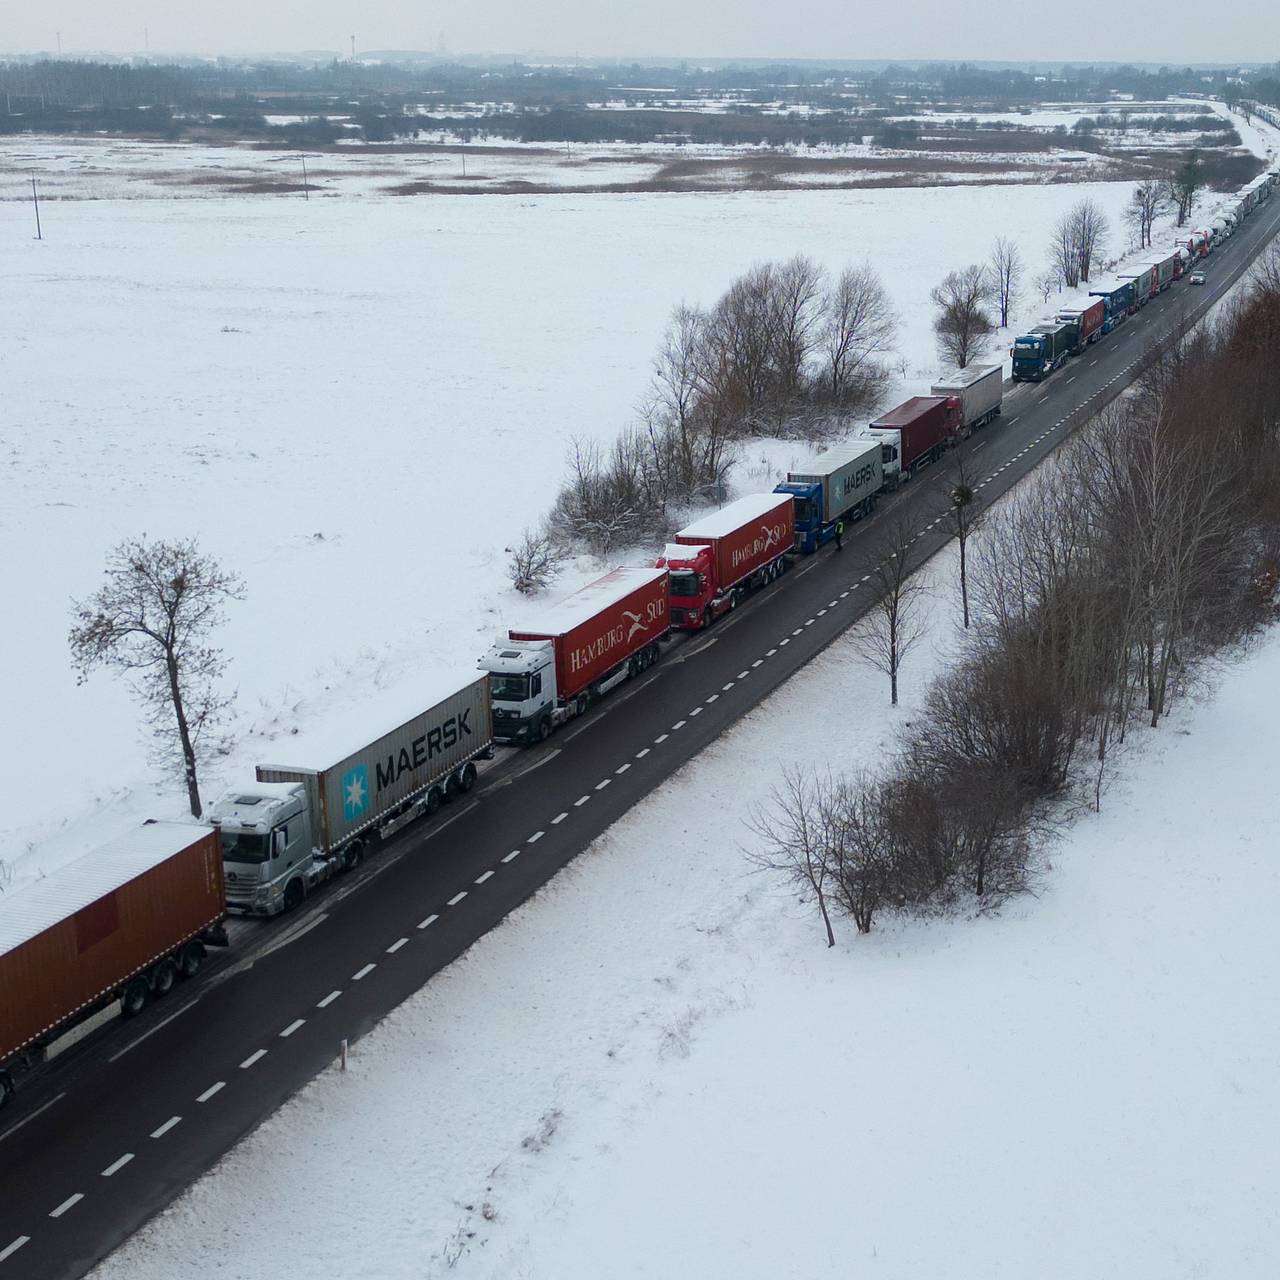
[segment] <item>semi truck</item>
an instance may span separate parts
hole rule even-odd
[[[1155,286],[1157,292],[1164,292],[1181,274],[1181,260],[1176,250],[1156,252],[1143,260],[1140,265],[1153,267],[1155,274]]]
[[[1033,327],[1028,333],[1017,338],[1012,349],[1012,376],[1015,381],[1040,381],[1065,363],[1071,351],[1073,338],[1072,326],[1058,321],[1047,321]]]
[[[205,959],[207,946],[227,946],[221,853],[217,835],[206,826],[188,823],[148,822],[38,881],[0,899],[0,1108],[11,1098],[17,1078],[114,1017],[137,1015],[150,998],[166,995],[180,978],[194,976]]]
[[[1141,263],[1131,267],[1117,271],[1117,278],[1121,280],[1131,280],[1134,284],[1134,296],[1138,307],[1145,306],[1148,300],[1155,297],[1159,291],[1157,267]]]
[[[1096,341],[1103,335],[1106,316],[1106,303],[1102,298],[1098,298],[1087,305],[1064,308],[1057,313],[1056,320],[1070,327],[1071,354],[1080,355],[1088,345]]]
[[[614,570],[547,609],[510,628],[507,636],[498,640],[478,665],[489,674],[494,714],[494,738],[520,745],[544,741],[556,727],[585,712],[596,699],[647,668],[660,657],[660,641],[670,629],[669,571],[655,567],[622,567]]]
[[[253,781],[228,790],[209,810],[209,819],[220,835],[228,911],[272,917],[297,907],[308,893],[339,872],[357,865],[369,849],[420,816],[436,812],[443,803],[471,789],[477,778],[476,761],[492,755],[494,737],[488,681],[471,673],[433,673],[421,679],[410,695],[403,686],[362,699],[359,728],[305,733],[290,741],[291,764],[259,764]],[[405,703],[426,708],[405,720]]]
[[[931,394],[953,400],[958,414],[957,423],[958,433],[965,436],[998,417],[1002,411],[1003,373],[1000,366],[984,365],[970,365],[965,368],[950,371],[931,386]]]
[[[747,495],[677,532],[655,564],[669,573],[671,627],[691,631],[702,629],[733,608],[747,592],[770,583],[787,568],[786,554],[796,545],[795,502],[787,495],[776,493]]]
[[[787,474],[786,480],[775,487],[775,494],[789,495],[794,502],[795,547],[808,555],[835,537],[840,524],[860,519],[874,511],[880,491],[884,486],[883,443],[877,438],[859,437],[815,455]]]
[[[1120,280],[1111,278],[1098,282],[1090,291],[1090,296],[1097,297],[1103,301],[1105,308],[1105,316],[1102,333],[1109,333],[1130,315],[1136,312],[1137,306],[1134,296],[1134,282],[1130,280]]]
[[[905,401],[874,421],[865,429],[868,436],[881,441],[884,487],[891,490],[908,481],[917,470],[934,462],[955,442],[958,428],[959,410],[949,397],[917,396]]]

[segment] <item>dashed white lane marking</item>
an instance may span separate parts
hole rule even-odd
[[[158,1139],[162,1137],[181,1122],[182,1117],[175,1115],[168,1120],[154,1131],[150,1135],[152,1139]]]
[[[500,860],[505,864],[509,863],[519,856],[521,851],[517,849],[511,851]],[[430,919],[435,920],[434,916]]]
[[[447,905],[453,907],[459,904],[467,895],[467,891],[461,891],[448,900]]]
[[[827,607],[818,611],[816,616],[821,617],[825,615],[828,611]]]
[[[655,745],[659,745],[668,739],[669,735],[665,733],[658,736],[654,741]]]
[[[870,580],[871,574],[865,574],[860,580],[861,583],[865,583]]]
[[[774,656],[777,652],[777,647],[769,649],[766,653],[766,657]]]
[[[705,702],[709,705],[715,702],[719,698],[720,694],[713,694],[708,696]]]
[[[730,681],[722,686],[722,692],[726,692],[730,690],[734,687],[735,681]]]
[[[225,1081],[217,1081],[195,1098],[197,1102],[203,1104],[211,1099],[225,1087]]]
[[[534,833],[528,838],[526,843],[533,844],[540,840],[545,834],[545,830],[539,830]]]
[[[691,710],[689,714],[690,718],[698,715],[702,712],[703,708],[700,706]]]
[[[827,607],[829,609],[837,607],[838,601],[834,599],[829,601]]]
[[[806,628],[814,624],[815,619],[811,617],[804,622],[803,626]]]
[[[650,753],[650,748],[647,747],[642,749],[636,753],[636,759],[642,759]]]
[[[606,778],[602,780],[595,785],[594,790],[598,792],[606,788],[611,783],[611,779]]]
[[[672,727],[672,731],[678,730],[685,726],[687,722],[684,718],[675,723]]]
[[[615,775],[621,775],[631,768],[630,762],[625,762],[615,769]]]
[[[753,669],[763,665],[763,659],[756,659],[751,665]]]
[[[68,1198],[48,1214],[49,1218],[59,1218],[85,1197],[82,1193],[77,1192]]]
[[[804,627],[793,629],[792,636],[799,636],[802,632],[803,628]],[[812,621],[812,619],[809,620]]]
[[[783,639],[779,642],[780,647],[789,644],[791,639],[792,638],[788,637]]]
[[[749,674],[749,670],[741,671],[735,679],[740,680],[747,678]]]
[[[358,981],[362,980],[366,977],[377,967],[376,963],[370,962],[364,966],[352,975],[352,981]]]
[[[297,1018],[279,1033],[280,1038],[288,1038],[298,1030],[305,1024],[305,1019]]]
[[[386,948],[386,954],[395,954],[408,943],[409,939],[406,937],[401,937]]]
[[[423,920],[416,926],[418,930],[423,930],[429,927],[439,919],[438,914],[431,914]],[[504,862],[510,861],[513,857],[517,855],[517,850],[503,859]]]
[[[5,1261],[31,1240],[29,1236],[23,1235],[18,1237],[2,1250],[0,1250],[0,1262]]]
[[[267,1055],[268,1050],[260,1048],[239,1064],[241,1070],[250,1068]]]
[[[111,1177],[130,1162],[134,1157],[134,1153],[125,1153],[101,1172],[101,1177]]]
[[[589,801],[591,797],[587,794],[579,797],[574,803],[574,807],[580,807]]]
[[[840,594],[840,600],[846,598],[850,593],[851,589],[847,589]]]
[[[317,1008],[326,1008],[339,998],[342,993],[340,989],[335,989],[317,1003]]]
[[[568,816],[567,811],[562,811],[551,820],[551,825],[557,825],[565,820]]]
[[[475,885],[481,885],[487,882],[495,874],[493,870],[489,869],[482,873],[474,882]]]

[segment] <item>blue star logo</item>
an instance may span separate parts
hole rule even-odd
[[[368,809],[370,798],[367,768],[363,765],[358,765],[342,777],[343,810],[346,820],[352,821],[361,816]]]

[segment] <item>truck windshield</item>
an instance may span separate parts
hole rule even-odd
[[[795,520],[798,525],[811,526],[817,519],[817,505],[812,499],[797,499],[795,503]]]
[[[697,572],[683,570],[685,571],[672,571],[669,575],[670,592],[673,597],[688,598],[698,597],[699,591],[699,584]]]
[[[263,834],[222,830],[221,835],[223,861],[245,863],[260,863],[266,861],[268,854],[268,837]]]
[[[529,697],[529,677],[525,674],[490,673],[491,696],[496,700],[523,702]]]

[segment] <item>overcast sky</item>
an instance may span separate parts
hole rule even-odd
[[[613,57],[666,55],[720,57],[957,59],[1185,62],[1280,59],[1280,5],[1273,0],[1245,6],[1206,5],[1200,0],[1118,0],[1073,14],[1071,7],[986,0],[806,0],[798,4],[767,0],[486,0],[428,4],[413,0],[56,0],[26,4],[7,0],[0,26],[0,52],[52,51],[76,54],[98,51],[236,53],[314,49],[348,52],[352,33],[359,49],[434,49],[441,40],[453,53],[532,53]]]

